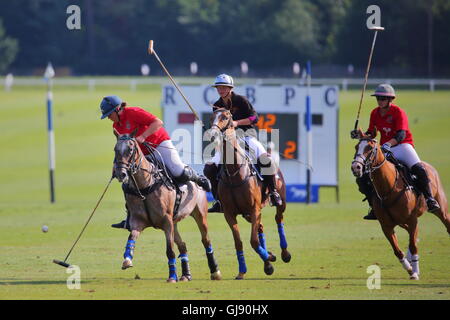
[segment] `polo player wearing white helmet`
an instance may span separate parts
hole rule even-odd
[[[396,96],[394,88],[388,84],[380,84],[372,95],[376,97],[378,105],[371,113],[369,127],[365,135],[369,138],[375,138],[379,130],[381,135],[380,141],[381,149],[385,152],[391,152],[396,159],[405,164],[418,179],[417,186],[424,196],[428,207],[428,211],[433,212],[440,208],[439,204],[432,196],[428,175],[415,149],[412,135],[409,129],[408,118],[404,110],[392,103]],[[373,190],[368,175],[363,175],[363,177],[357,179],[360,191],[366,195],[371,208],[368,215],[363,218],[371,220],[376,220],[372,207],[371,201]],[[351,138],[359,138],[359,133],[356,129],[351,132]]]
[[[220,74],[215,79],[215,83],[211,86],[216,88],[220,98],[213,104],[213,110],[220,108],[224,108],[231,111],[233,119],[233,127],[244,130],[253,129],[258,120],[258,116],[252,105],[246,97],[237,94],[233,92],[234,84],[233,78],[226,74]],[[254,136],[246,135],[243,138],[255,156],[255,159],[261,168],[268,168],[268,170],[262,170],[262,175],[269,189],[271,203],[276,206],[282,205],[282,201],[280,196],[275,187],[275,175],[274,164],[270,156],[260,142]],[[219,203],[217,195],[218,182],[217,177],[219,168],[219,164],[221,157],[220,152],[216,152],[214,157],[204,166],[204,174],[210,181],[213,195],[216,201],[213,206],[207,211],[212,212],[222,212],[220,201]]]

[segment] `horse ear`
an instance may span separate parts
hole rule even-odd
[[[130,135],[131,138],[134,138],[138,130],[138,128],[136,128]]]

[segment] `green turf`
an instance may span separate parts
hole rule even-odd
[[[55,87],[54,94],[56,153],[56,204],[49,204],[45,88],[15,88],[10,92],[0,91],[0,125],[2,129],[0,168],[1,187],[0,198],[0,299],[386,299],[450,299],[450,250],[448,233],[435,216],[426,213],[420,220],[419,251],[421,258],[421,280],[411,281],[396,259],[377,222],[361,220],[367,206],[362,203],[350,170],[354,141],[349,139],[349,131],[353,128],[360,94],[358,90],[340,93],[339,177],[340,185],[340,203],[336,203],[334,189],[321,189],[319,205],[289,204],[285,219],[287,239],[293,260],[287,265],[281,261],[273,209],[264,209],[263,219],[268,246],[279,258],[274,264],[275,272],[272,276],[265,276],[262,262],[249,245],[249,224],[239,219],[248,269],[245,281],[232,280],[237,273],[237,262],[231,233],[221,213],[209,215],[210,234],[223,277],[223,281],[213,282],[209,280],[209,272],[199,233],[191,217],[179,223],[180,232],[188,246],[193,281],[187,283],[165,284],[168,273],[163,232],[148,228],[137,241],[133,268],[123,271],[120,267],[128,232],[108,227],[124,217],[123,197],[119,183],[114,181],[69,260],[81,268],[81,290],[69,290],[66,285],[68,275],[65,269],[52,263],[52,259],[63,259],[94,207],[110,177],[114,142],[110,120],[100,121],[99,102],[104,95],[117,94],[132,105],[142,106],[160,116],[160,87],[148,85],[132,92],[126,87],[98,87],[92,92],[82,87]],[[447,141],[450,136],[450,91],[419,91],[399,90],[397,103],[407,111],[419,156],[432,164],[439,170],[445,189],[450,191],[450,155]],[[376,264],[381,268],[381,290],[369,290],[366,285],[368,276],[367,267]],[[373,102],[367,95],[362,110],[360,123],[365,129]],[[401,247],[407,249],[407,234],[402,230],[398,230]],[[43,224],[49,225],[49,233],[40,232]]]

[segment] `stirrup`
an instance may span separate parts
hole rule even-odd
[[[363,219],[368,220],[377,220],[377,218],[374,213],[374,211],[371,207],[367,215],[363,217]]]
[[[120,229],[124,229],[129,231],[131,232],[130,226],[128,222],[126,221],[128,220],[124,220],[120,222],[115,224],[112,224],[111,227]]]
[[[122,229],[126,229],[126,220],[124,220],[120,222],[115,224],[112,224],[111,227],[116,228]]]

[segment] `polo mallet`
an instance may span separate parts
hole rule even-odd
[[[148,51],[149,55],[154,55],[157,60],[173,84],[181,95],[188,106],[193,113],[196,119],[197,120],[201,121],[197,113],[191,105],[187,99],[166,68],[160,59],[153,47],[153,40],[149,40]]]
[[[359,119],[363,98],[366,88],[368,77],[369,72],[371,64],[372,57],[376,40],[378,31],[383,31],[384,27],[375,26],[368,29],[373,30],[375,30],[374,36],[370,53],[369,57],[366,71],[365,76],[364,84],[360,99],[357,117],[355,124],[354,130],[357,130]]]
[[[111,177],[111,178],[97,203],[95,207],[84,226],[78,237],[69,251],[63,262],[59,260],[54,259],[53,262],[54,263],[67,268],[71,265],[66,262],[72,251],[86,228],[92,217],[97,208],[104,196],[111,183],[114,178],[115,177]]]

